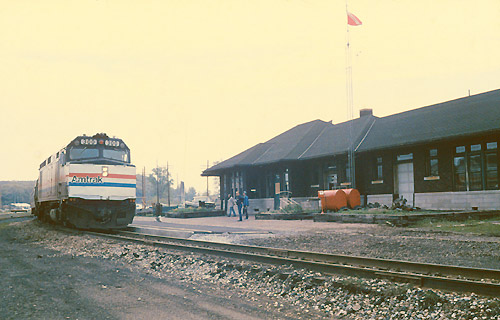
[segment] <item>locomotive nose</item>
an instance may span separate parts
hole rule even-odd
[[[101,208],[96,212],[95,216],[95,220],[98,222],[103,223],[103,224],[108,222],[111,221],[112,215],[112,210],[108,208]]]

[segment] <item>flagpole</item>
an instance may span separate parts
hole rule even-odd
[[[349,125],[349,142],[348,157],[349,175],[349,179],[351,183],[351,188],[356,188],[355,177],[355,168],[354,153],[353,144],[354,146],[353,138],[353,134],[352,121],[354,116],[353,113],[353,94],[352,71],[352,57],[350,47],[350,43],[349,22],[346,25],[346,84],[347,102],[347,106]],[[346,15],[349,16],[348,6],[346,0]]]

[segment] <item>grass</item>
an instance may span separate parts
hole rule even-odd
[[[290,204],[278,210],[272,210],[267,212],[263,212],[263,213],[267,213],[296,214],[303,214],[318,213],[321,211],[309,209],[303,209],[300,205],[294,204]]]
[[[434,213],[437,211],[423,210],[409,211],[389,209],[377,208],[372,208],[370,209],[350,209],[337,211],[336,213],[349,214],[375,214],[398,215],[426,214]],[[291,204],[284,207],[279,210],[273,210],[269,213],[294,213],[298,214],[303,213],[305,214],[310,213],[317,213],[321,212],[321,209],[315,210],[304,209],[299,205]],[[327,212],[333,212],[332,210]]]
[[[423,210],[408,211],[402,210],[389,209],[377,208],[373,208],[369,209],[361,209],[353,210],[339,211],[339,213],[352,214],[377,214],[398,215],[405,215],[420,214],[424,214],[435,213],[435,211]]]
[[[291,204],[284,207],[279,210],[280,213],[303,213],[304,211],[300,205],[292,204]]]
[[[413,227],[422,228],[428,228],[437,231],[442,231],[464,233],[472,233],[481,235],[492,236],[500,236],[500,220],[499,216],[494,218],[486,219],[482,220],[470,219],[462,221],[448,221],[444,220],[438,221],[434,221],[427,219],[417,222],[412,225]]]

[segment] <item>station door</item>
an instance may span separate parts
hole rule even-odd
[[[397,173],[396,190],[400,197],[404,197],[407,201],[407,206],[414,206],[413,200],[414,190],[414,181],[413,162],[407,162],[405,163],[399,163],[397,166]]]

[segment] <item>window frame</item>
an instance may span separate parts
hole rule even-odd
[[[383,156],[379,155],[378,155],[374,157],[372,161],[373,165],[372,177],[373,179],[370,184],[380,184],[384,183],[384,171],[383,166],[384,168],[384,163]]]
[[[453,184],[453,191],[474,191],[495,190],[499,190],[498,159],[498,141],[492,140],[484,140],[479,142],[475,141],[470,143],[457,145],[454,148],[452,168]],[[461,168],[461,172],[457,172],[457,158],[463,158],[463,171]],[[464,181],[463,185],[458,185],[458,175],[464,175]],[[494,159],[496,166],[488,167],[488,159]],[[489,175],[492,174],[494,178],[489,181]],[[476,182],[480,180],[480,187]],[[490,184],[492,181],[497,183]],[[476,184],[472,184],[475,180]],[[472,179],[474,175],[476,178]]]
[[[439,175],[439,150],[437,147],[427,148],[426,156],[425,165],[426,163],[425,171],[425,175],[424,179],[427,180],[438,180],[440,176]],[[435,161],[435,172],[433,172],[433,166],[432,162]],[[435,151],[435,154],[433,154],[433,151]]]
[[[81,161],[97,159],[101,157],[101,153],[99,149],[100,148],[78,147],[74,147],[69,150],[69,160],[72,161]],[[78,150],[82,151],[82,152],[86,150],[92,151],[93,150],[97,151],[97,155],[93,157],[75,158],[73,158],[73,151],[78,151]]]
[[[495,141],[485,142],[484,157],[484,168],[483,172],[484,178],[484,188],[487,190],[495,190],[499,189],[498,164],[498,143]],[[496,180],[496,184],[494,187],[490,187],[489,182],[489,173],[491,172],[495,172]],[[489,156],[493,156],[496,162],[496,166],[495,169],[490,169],[488,163]],[[494,143],[494,147],[489,148],[489,144],[493,146]]]

